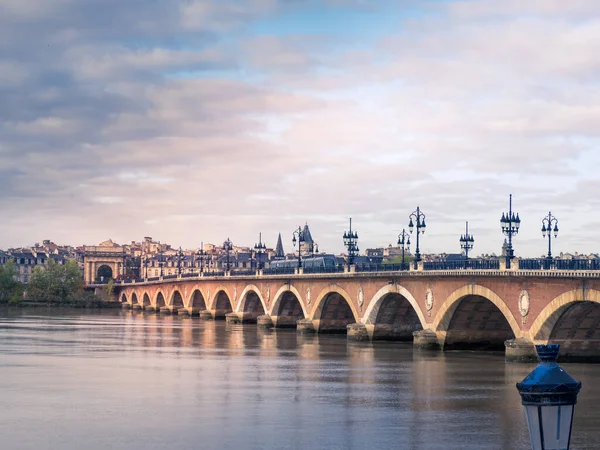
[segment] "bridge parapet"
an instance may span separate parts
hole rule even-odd
[[[560,278],[583,279],[595,278],[600,279],[600,271],[594,270],[513,270],[509,271],[497,270],[458,269],[454,270],[401,271],[363,272],[308,272],[299,273],[277,272],[273,273],[265,271],[261,272],[247,272],[236,274],[232,273],[229,277],[238,280],[285,279],[326,279],[337,278],[342,279],[355,278],[359,279],[378,278],[420,278],[443,277],[498,277],[507,278],[511,277],[522,278]],[[131,284],[159,284],[183,279],[197,281],[203,280],[212,281],[225,278],[225,272],[214,272],[216,273],[192,274],[186,274],[179,277],[175,275],[132,280],[123,280],[115,282],[115,286]],[[91,288],[105,286],[109,281],[105,280],[101,282],[91,282],[86,285]]]

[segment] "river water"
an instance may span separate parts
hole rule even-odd
[[[136,450],[169,449],[525,449],[529,446],[525,421],[515,383],[521,380],[534,366],[504,363],[503,354],[468,352],[429,353],[416,351],[408,344],[384,342],[372,344],[348,342],[344,336],[302,336],[293,331],[263,331],[252,325],[237,325],[186,318],[154,316],[130,311],[105,310],[98,312],[33,309],[27,310],[0,310],[0,450],[35,449],[85,450],[118,449]],[[600,449],[600,409],[594,406],[600,399],[600,365],[563,365],[583,386],[574,422],[573,449]]]

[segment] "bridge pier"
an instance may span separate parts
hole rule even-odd
[[[363,341],[367,341],[371,339],[372,335],[372,329],[370,333],[366,325],[359,323],[354,323],[347,325],[347,338],[351,340]]]
[[[214,320],[214,311],[210,310],[204,310],[199,312],[199,318],[203,320]]]
[[[129,309],[131,309],[135,311],[141,311],[143,309],[141,305],[137,304],[133,304],[135,305],[131,305]]]
[[[505,357],[506,361],[517,362],[523,362],[527,363],[532,362],[536,362],[538,359],[533,342],[525,338],[518,338],[516,339],[512,339],[505,341]]]
[[[143,307],[144,311],[150,313],[155,313],[159,312],[159,309],[156,307],[151,305],[147,305]]]
[[[317,327],[315,325],[313,320],[307,319],[302,319],[297,321],[297,325],[296,327],[298,332],[303,333],[314,333],[317,331]]]
[[[272,318],[268,315],[262,315],[257,317],[257,325],[259,328],[263,328],[267,329],[268,328],[272,328],[274,325]]]
[[[438,338],[437,334],[432,330],[426,329],[413,332],[413,342],[414,348],[422,350],[440,350],[441,348]]]
[[[123,303],[122,305],[122,309],[128,310],[132,309],[132,305],[128,303]]]
[[[225,315],[225,319],[227,323],[235,323],[237,324],[242,323],[242,318],[240,317],[240,313],[230,312]]]

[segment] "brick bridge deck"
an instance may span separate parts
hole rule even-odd
[[[596,271],[535,271],[455,270],[447,271],[238,276],[205,276],[164,279],[115,285],[115,294],[119,300],[134,309],[154,312],[198,315],[206,319],[226,318],[231,321],[256,322],[263,326],[296,327],[299,331],[330,332],[347,332],[350,338],[412,340],[417,347],[449,349],[459,348],[502,349],[506,347],[507,358],[527,360],[534,355],[533,343],[560,343],[563,359],[600,359],[600,273]]]

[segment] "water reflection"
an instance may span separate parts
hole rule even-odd
[[[435,449],[527,449],[526,427],[515,384],[533,368],[529,365],[505,364],[501,355],[463,352],[434,353],[415,351],[410,344],[384,342],[368,343],[349,342],[341,335],[299,335],[293,330],[263,330],[254,326],[127,311],[62,311],[37,309],[0,311],[0,431],[3,449],[196,449],[242,448],[247,449],[348,449],[362,448]],[[584,384],[576,412],[573,449],[600,448],[599,413],[591,402],[598,397],[598,366],[574,365],[565,367]]]

